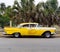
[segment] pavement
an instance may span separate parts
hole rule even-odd
[[[50,39],[46,38],[0,38],[0,52],[60,52],[60,38],[48,38]]]

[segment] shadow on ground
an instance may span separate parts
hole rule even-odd
[[[18,38],[42,38],[44,37],[34,36],[25,36],[21,37]],[[14,38],[16,37],[8,36],[3,37],[6,38]],[[49,38],[58,38],[55,36],[51,37]],[[58,37],[59,39],[59,36]]]

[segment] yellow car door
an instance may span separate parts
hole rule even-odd
[[[20,32],[22,36],[27,35],[28,35],[29,28],[29,24],[27,24],[23,25],[20,29]]]
[[[29,35],[37,35],[36,24],[30,24]]]

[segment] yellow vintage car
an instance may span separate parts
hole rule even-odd
[[[13,35],[13,37],[17,37],[16,38],[18,37],[25,36],[40,36],[44,37],[49,38],[53,35],[55,34],[56,30],[56,28],[52,27],[43,27],[37,23],[22,23],[20,24],[16,27],[5,27],[4,30],[4,34],[7,35]]]

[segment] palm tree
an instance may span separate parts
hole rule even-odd
[[[9,7],[6,7],[5,14],[5,16],[8,16],[10,20],[10,28],[12,25],[12,21],[13,15],[11,6],[7,6]]]
[[[0,6],[0,13],[2,16],[5,12],[6,7],[5,3],[1,3]]]
[[[15,0],[13,7],[13,11],[15,11],[13,13],[14,19],[18,19],[14,21],[18,22],[17,23],[17,24],[23,22],[37,22],[41,24],[50,26],[54,24],[54,21],[56,24],[57,20],[57,16],[54,14],[56,14],[56,10],[58,7],[57,8],[58,5],[57,0],[48,0],[45,4],[44,2],[40,3],[39,2],[36,6],[34,3],[34,0],[21,0],[21,2],[19,4],[17,0]],[[53,6],[54,4],[54,8]]]
[[[57,0],[48,0],[47,3],[48,5],[49,3],[49,7],[47,8],[49,8],[48,12],[50,13],[47,14],[51,14],[49,16],[50,19],[52,19],[52,21],[50,26],[53,24],[57,24],[58,20],[57,18],[58,18],[56,14],[56,11],[58,7],[58,3]],[[50,20],[50,21],[51,21],[51,20]]]
[[[16,21],[20,23],[23,22],[29,22],[33,20],[33,17],[35,13],[35,9],[34,6],[35,8],[34,0],[21,0],[21,1],[20,5],[17,0],[15,0],[13,7],[13,10],[17,10],[18,12],[15,11],[14,13],[15,13],[14,17],[15,16],[14,18],[18,20]]]

